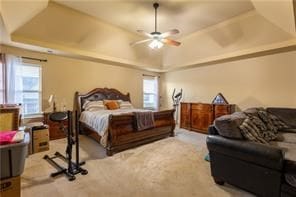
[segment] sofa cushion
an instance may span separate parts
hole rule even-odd
[[[240,124],[243,122],[246,117],[246,116],[244,113],[240,112],[236,112],[230,115],[225,115],[218,118],[214,120],[214,125],[218,132],[221,136],[230,138],[239,139],[243,139],[243,137],[239,128]]]
[[[291,128],[295,128],[296,130],[296,109],[290,108],[267,108],[267,111],[272,114],[276,116],[284,122]]]
[[[276,141],[279,141],[288,143],[292,143],[296,144],[296,134],[294,133],[288,133],[282,132],[280,133],[279,133],[277,138]]]
[[[275,141],[271,141],[269,144],[272,146],[279,148],[281,148],[283,150],[284,154],[284,158],[285,160],[296,161],[296,144],[292,143],[284,142]]]

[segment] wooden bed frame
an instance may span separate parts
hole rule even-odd
[[[134,147],[157,140],[170,136],[174,136],[175,123],[174,116],[175,109],[162,111],[154,112],[155,126],[154,128],[141,131],[137,131],[135,128],[135,124],[134,115],[130,113],[119,115],[110,115],[109,120],[108,135],[106,151],[107,155],[110,156],[117,152]],[[92,129],[87,125],[79,121],[80,115],[83,110],[82,108],[83,104],[87,101],[110,100],[117,100],[130,101],[130,97],[129,93],[125,95],[115,89],[101,88],[97,88],[86,94],[79,94],[77,91],[75,95],[77,113],[76,120],[76,127],[80,133],[91,137],[100,143],[100,137],[97,132]]]

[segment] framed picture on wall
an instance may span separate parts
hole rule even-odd
[[[214,98],[212,102],[212,104],[230,104],[228,102],[222,94],[223,93],[218,93]]]

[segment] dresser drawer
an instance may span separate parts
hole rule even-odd
[[[213,105],[209,104],[198,103],[196,104],[192,104],[191,107],[192,110],[196,110],[208,112],[213,111]]]
[[[214,108],[215,114],[215,118],[217,118],[224,115],[230,114],[234,112],[234,105],[215,105],[215,110]]]
[[[66,137],[66,135],[64,131],[56,127],[52,127],[54,128],[49,127],[50,136],[50,140],[58,139]],[[65,129],[67,129],[66,127]]]

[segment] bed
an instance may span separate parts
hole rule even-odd
[[[95,117],[94,113],[88,112],[82,108],[86,102],[93,101],[112,100],[131,101],[129,93],[124,94],[115,89],[103,88],[97,88],[85,94],[75,93],[75,97],[76,119],[75,117],[76,127],[80,133],[88,136],[100,143],[102,142],[102,137],[106,137],[104,147],[108,156],[111,156],[115,153],[134,147],[154,141],[170,136],[174,136],[175,121],[174,118],[175,109],[153,112],[154,122],[154,127],[141,131],[137,131],[135,115],[132,111],[128,110],[125,112],[120,113],[120,110],[116,111],[116,110],[108,115],[108,120],[106,132],[106,136],[101,134],[100,132],[96,130],[94,125],[87,124],[87,121],[84,121],[83,117],[87,114],[91,114]],[[106,115],[107,112],[99,112]],[[112,109],[107,111],[113,111]]]

